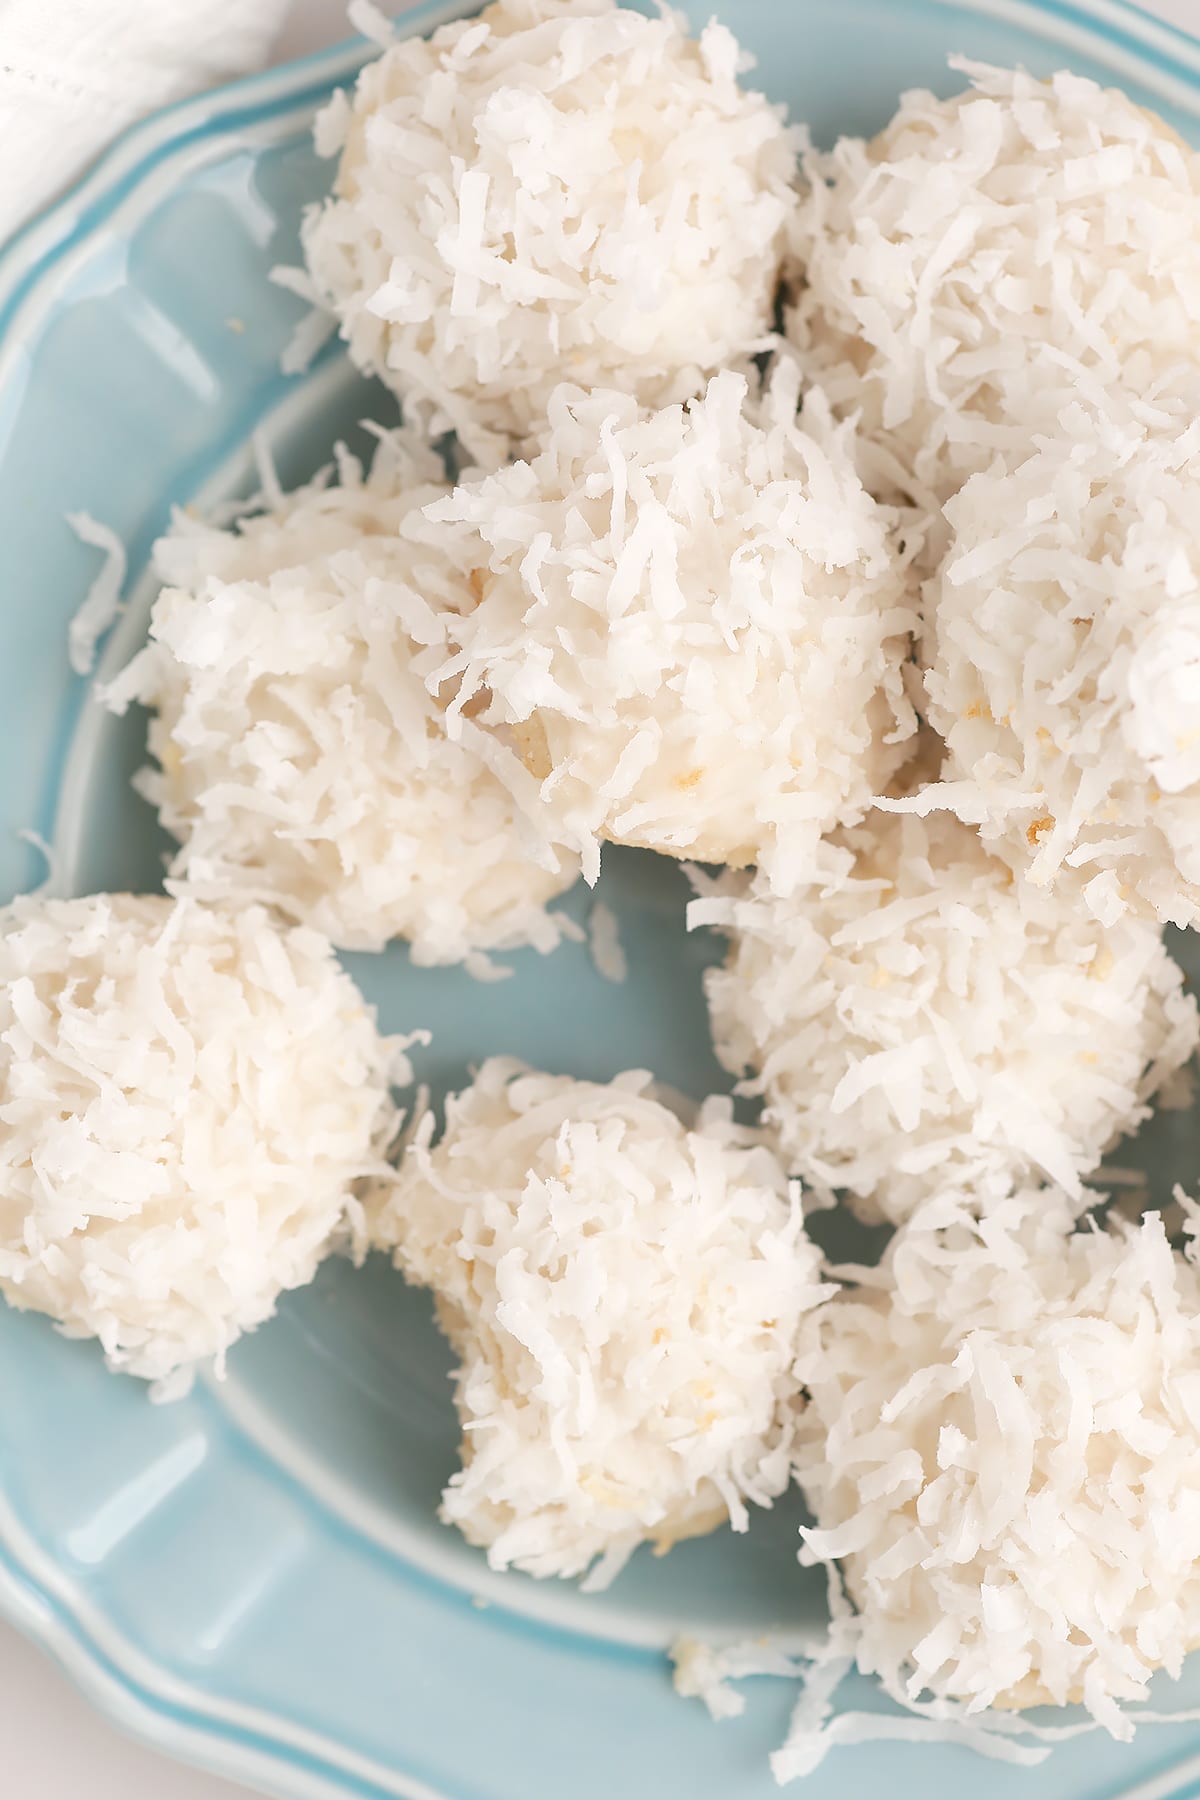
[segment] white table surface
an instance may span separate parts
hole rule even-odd
[[[46,1657],[0,1621],[0,1719],[5,1770],[3,1800],[239,1800],[246,1800],[247,1790],[167,1761],[126,1739],[88,1706]],[[304,54],[346,36],[345,0],[292,0],[289,16],[275,48],[276,61]],[[1146,0],[1146,8],[1165,20],[1200,33],[1200,0]]]

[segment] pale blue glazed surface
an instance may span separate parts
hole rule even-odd
[[[665,1562],[640,1557],[607,1597],[494,1575],[432,1516],[457,1443],[442,1349],[425,1304],[385,1268],[335,1265],[232,1358],[230,1380],[169,1408],[151,1408],[140,1385],[108,1377],[91,1347],[66,1343],[42,1321],[0,1309],[0,1606],[52,1648],[115,1716],[162,1745],[285,1795],[404,1795],[453,1800],[765,1800],[774,1790],[764,1758],[783,1733],[792,1693],[781,1683],[751,1689],[746,1717],[720,1727],[672,1695],[660,1646],[679,1628],[796,1634],[821,1618],[820,1581],[794,1570],[795,1505],[756,1520],[754,1532],[682,1546]],[[264,278],[272,263],[294,259],[299,211],[328,178],[306,141],[311,110],[355,63],[344,50],[175,110],[127,139],[86,188],[10,248],[0,277],[0,900],[42,878],[41,858],[15,836],[25,826],[56,839],[70,888],[154,885],[162,845],[126,782],[140,755],[140,722],[100,720],[65,662],[65,627],[98,563],[63,524],[66,511],[87,510],[123,535],[136,579],[171,504],[247,480],[242,445],[264,421],[288,480],[308,474],[359,416],[391,417],[391,404],[330,353],[299,381],[278,374],[278,356],[302,307]],[[717,946],[682,934],[683,878],[660,859],[628,853],[609,858],[600,890],[618,912],[633,970],[623,989],[602,983],[581,948],[518,958],[511,982],[483,987],[456,973],[410,970],[402,953],[350,960],[389,1028],[433,1027],[419,1073],[442,1088],[490,1051],[514,1051],[549,1069],[602,1077],[634,1063],[695,1094],[723,1082],[707,1048],[698,974]],[[1050,9],[995,0],[724,0],[722,14],[759,58],[764,85],[823,136],[880,125],[905,85],[953,86],[945,53],[1077,70],[1119,83],[1200,139],[1200,48],[1108,0]],[[1018,1772],[949,1749],[877,1747],[841,1752],[806,1784],[812,1800],[889,1788],[905,1796],[955,1794],[966,1784],[983,1800],[1098,1800],[1200,1748],[1200,1727],[1174,1727],[1122,1749],[1095,1735],[1064,1746],[1040,1771]],[[1174,1174],[1194,1178],[1192,1119],[1163,1119],[1142,1152],[1160,1188]],[[1162,1687],[1163,1708],[1200,1702],[1200,1669]],[[144,615],[135,599],[107,665],[136,644]],[[857,1684],[853,1703],[875,1705],[868,1683]]]

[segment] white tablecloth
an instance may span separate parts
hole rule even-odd
[[[0,1719],[3,1725],[4,1795],[12,1800],[151,1800],[245,1800],[245,1790],[167,1762],[123,1738],[88,1707],[47,1659],[0,1622]],[[287,19],[272,48],[275,61],[300,55],[346,36],[344,0],[290,0]],[[1200,0],[1146,0],[1146,8],[1165,20],[1200,33]],[[0,58],[3,50],[4,2],[0,0]],[[61,7],[65,0],[38,0],[47,7]],[[194,0],[202,9],[208,0]]]

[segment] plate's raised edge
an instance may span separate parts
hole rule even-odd
[[[1025,28],[1034,36],[1086,53],[1103,50],[1110,61],[1114,50],[1120,53],[1126,65],[1123,74],[1200,119],[1200,38],[1149,16],[1127,0],[984,0],[933,0],[933,4],[959,8]]]
[[[451,1796],[301,1728],[284,1724],[274,1715],[229,1702],[219,1702],[175,1677],[168,1677],[77,1596],[0,1500],[0,1615],[43,1648],[90,1701],[118,1727],[152,1749],[284,1800],[452,1800]]]
[[[56,203],[22,227],[0,250],[0,334],[7,330],[13,315],[37,280],[76,242],[90,235],[165,157],[192,141],[259,121],[278,110],[316,104],[338,81],[352,79],[365,58],[365,46],[351,43],[296,63],[253,76],[154,113],[119,136],[90,171]],[[313,65],[325,63],[324,76]]]
[[[1195,32],[1157,18],[1131,0],[1066,0],[1037,0],[1038,10],[1073,22],[1083,28],[1094,30],[1098,23],[1109,41],[1120,40],[1142,54],[1152,54],[1173,74],[1181,68],[1200,75],[1200,28]]]
[[[0,1500],[0,1616],[40,1645],[111,1722],[148,1747],[285,1800],[455,1800],[447,1794],[264,1712],[220,1702],[167,1674],[114,1631],[31,1540]],[[160,165],[191,145],[262,124],[279,114],[316,106],[335,86],[353,78],[371,50],[360,38],[163,109],[126,131],[77,185],[0,249],[0,340],[59,262],[148,186]],[[426,0],[403,9],[403,28],[424,31],[474,8],[474,0]],[[55,283],[43,285],[52,305]]]
[[[193,139],[259,122],[278,110],[316,104],[336,85],[352,80],[374,48],[359,37],[166,106],[125,130],[76,184],[0,246],[0,334],[32,284],[78,238],[93,230],[113,207],[165,155]],[[401,35],[423,33],[476,8],[479,0],[410,0],[395,12]]]
[[[1200,1755],[1196,1755],[1161,1774],[1150,1778],[1111,1796],[1111,1800],[1196,1800],[1200,1792]]]

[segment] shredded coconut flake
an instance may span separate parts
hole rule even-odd
[[[464,1466],[443,1495],[443,1517],[487,1550],[493,1567],[515,1566],[537,1576],[574,1576],[592,1566],[588,1587],[605,1585],[643,1539],[662,1549],[726,1521],[744,1531],[748,1504],[767,1505],[787,1487],[798,1400],[792,1370],[808,1315],[832,1290],[819,1282],[819,1254],[805,1239],[798,1193],[757,1133],[734,1124],[728,1100],[706,1101],[691,1129],[653,1095],[649,1075],[629,1072],[604,1085],[528,1073],[509,1059],[491,1059],[464,1093],[448,1102],[445,1136],[432,1148],[432,1118],[421,1120],[392,1188],[381,1191],[369,1228],[410,1280],[434,1289],[441,1323],[460,1357],[456,1397],[464,1429]]]
[[[310,269],[340,321],[354,360],[394,383],[407,399],[430,402],[480,457],[503,458],[507,437],[526,438],[540,428],[552,388],[566,375],[583,386],[621,387],[656,405],[696,392],[706,374],[763,348],[770,332],[785,221],[793,208],[797,136],[761,95],[742,91],[736,76],[750,66],[726,28],[713,22],[692,43],[677,12],[650,18],[603,0],[502,0],[477,16],[392,45],[360,75],[349,123],[339,98],[334,119],[318,118],[318,145],[344,148],[333,200],[306,220],[303,242]]]
[[[908,1702],[909,1711],[834,1711],[840,1686],[854,1670],[861,1625],[846,1603],[832,1573],[832,1618],[824,1635],[790,1655],[763,1638],[716,1647],[688,1637],[677,1640],[670,1653],[675,1666],[674,1686],[682,1696],[701,1698],[715,1720],[741,1716],[746,1700],[730,1683],[757,1676],[795,1679],[800,1688],[785,1741],[769,1760],[780,1786],[813,1773],[837,1746],[871,1742],[952,1743],[991,1759],[1021,1766],[1036,1766],[1048,1757],[1052,1743],[1096,1729],[1094,1720],[1047,1729],[1017,1715],[994,1712],[970,1713],[956,1701],[940,1700]],[[1155,1715],[1138,1713],[1139,1720],[1153,1720]]]
[[[686,1635],[674,1640],[669,1653],[674,1669],[673,1685],[680,1696],[700,1698],[714,1720],[741,1716],[745,1707],[745,1696],[731,1686],[731,1682],[751,1676],[767,1675],[794,1678],[805,1670],[805,1661],[782,1651],[765,1639],[735,1643],[719,1647]]]
[[[381,1176],[399,1120],[389,1096],[390,1079],[411,1079],[399,1042],[380,1039],[370,1012],[324,940],[306,929],[279,930],[260,907],[227,914],[164,898],[115,895],[68,901],[21,899],[0,914],[0,1292],[15,1306],[49,1313],[71,1337],[97,1336],[112,1368],[155,1380],[225,1352],[238,1336],[272,1315],[279,1294],[309,1281],[335,1235],[348,1227],[358,1183]]]
[[[353,29],[369,40],[385,50],[394,43],[395,29],[393,22],[373,0],[350,0],[347,9],[347,18]]]
[[[70,666],[77,675],[88,675],[94,667],[98,643],[122,611],[121,593],[127,572],[127,559],[124,545],[113,530],[85,513],[68,514],[67,523],[82,543],[103,551],[105,560],[102,567],[68,625],[68,655]]]
[[[296,325],[281,355],[280,362],[281,371],[288,375],[303,373],[309,368],[316,355],[331,338],[336,328],[335,323],[325,311],[315,309],[302,316]]]
[[[470,591],[439,553],[409,545],[399,533],[411,510],[446,490],[437,458],[405,433],[383,439],[369,474],[343,453],[338,483],[322,479],[225,531],[181,515],[155,555],[166,586],[153,607],[150,644],[106,690],[107,703],[118,712],[135,699],[154,708],[149,747],[158,765],[142,774],[141,787],[181,846],[170,868],[173,887],[207,900],[265,902],[348,948],[376,949],[395,936],[407,937],[419,964],[455,962],[477,952],[529,943],[546,952],[559,942],[562,925],[543,906],[576,878],[579,864],[541,840],[502,780],[505,753],[468,720],[453,743],[425,686],[422,655],[441,661],[446,610],[470,604]]]
[[[628,973],[628,961],[619,936],[619,923],[616,915],[606,903],[595,898],[589,911],[588,924],[589,945],[594,966],[604,979],[617,984],[625,983]]]
[[[60,881],[61,859],[57,848],[37,831],[31,828],[20,828],[16,833],[17,838],[38,852],[45,864],[45,874],[42,883],[31,891],[39,897],[52,892]]]
[[[460,684],[450,716],[485,687],[492,698],[483,719],[507,726],[540,786],[540,810],[557,838],[581,852],[589,880],[598,870],[601,837],[707,861],[757,862],[784,889],[803,876],[822,830],[859,816],[902,759],[916,726],[902,674],[915,617],[905,575],[889,544],[886,514],[866,495],[854,471],[846,427],[833,427],[819,392],[810,392],[797,419],[798,371],[783,361],[764,396],[748,397],[746,378],[728,371],[712,380],[703,399],[646,415],[625,395],[558,389],[543,452],[426,508],[427,534],[474,584],[479,603],[452,627],[462,649],[436,672],[435,683]]]
[[[314,306],[318,304],[319,295],[311,276],[305,268],[297,266],[280,264],[272,267],[268,273],[268,280],[277,286]]]

